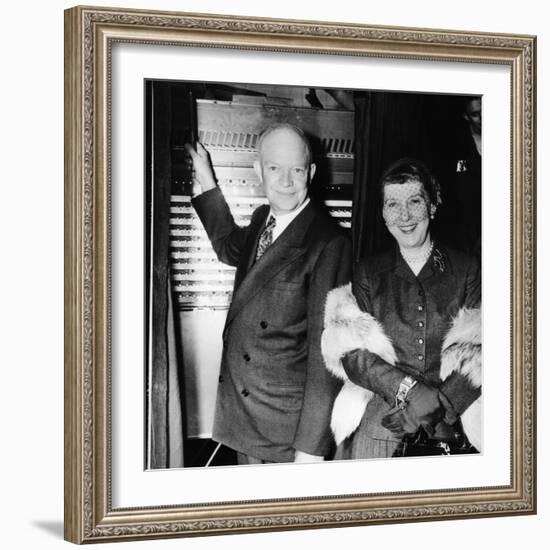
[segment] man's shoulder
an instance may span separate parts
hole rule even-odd
[[[349,236],[343,228],[339,226],[335,219],[330,216],[326,210],[315,204],[310,204],[313,212],[313,220],[309,232],[312,239],[325,242],[336,240],[340,240],[345,242],[349,241]]]

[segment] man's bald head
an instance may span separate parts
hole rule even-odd
[[[276,139],[298,139],[301,143],[306,155],[306,162],[310,164],[312,157],[312,153],[310,144],[304,132],[298,127],[289,123],[278,123],[268,127],[260,134],[256,148],[259,156],[261,156],[264,143],[269,137],[269,141]]]

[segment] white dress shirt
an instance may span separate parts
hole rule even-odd
[[[276,215],[271,209],[267,219],[269,221],[269,216],[273,216],[276,222],[275,226],[273,230],[272,239],[272,243],[276,240],[288,226],[300,213],[308,204],[310,202],[310,198],[308,196],[305,201],[296,209],[288,213]]]

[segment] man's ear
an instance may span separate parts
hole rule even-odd
[[[261,163],[259,159],[258,159],[254,161],[253,166],[255,172],[260,181],[261,182],[263,183],[263,181]]]
[[[430,203],[430,217],[432,218],[434,217],[437,210],[437,206],[432,203]]]
[[[316,165],[315,163],[311,163],[309,167],[309,181],[312,181],[314,176],[316,172]]]

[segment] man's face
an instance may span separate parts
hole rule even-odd
[[[464,119],[467,121],[471,128],[474,133],[481,134],[482,121],[481,112],[481,99],[473,99],[467,103],[464,115]]]
[[[265,137],[259,152],[259,159],[253,164],[257,174],[264,186],[267,197],[272,210],[277,215],[288,213],[296,209],[306,200],[308,185],[315,172],[315,164],[310,164],[306,147],[301,138],[294,132],[287,128],[281,128],[273,131]]]

